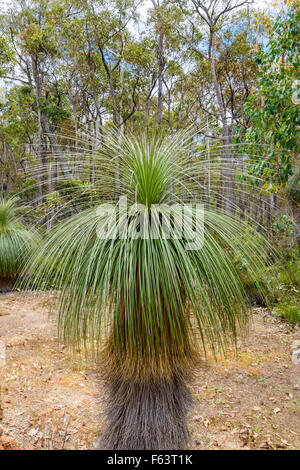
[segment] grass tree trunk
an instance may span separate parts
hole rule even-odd
[[[107,389],[106,410],[107,426],[100,439],[99,449],[128,450],[152,450],[159,449],[163,450],[182,449],[187,445],[189,438],[189,433],[186,416],[192,404],[192,396],[186,381],[190,378],[190,371],[176,361],[169,360],[169,371],[159,370],[159,362],[155,363],[152,359],[152,364],[142,364],[134,366],[134,373],[128,373],[126,366],[126,359],[120,362],[113,350],[107,348],[112,357],[109,362],[110,369],[106,368],[105,378]]]
[[[104,377],[107,391],[106,400],[106,406],[107,426],[100,439],[99,449],[128,450],[182,449],[187,445],[189,438],[189,433],[186,416],[192,404],[192,397],[188,384],[191,380],[193,365],[197,356],[192,349],[187,318],[182,317],[176,333],[168,318],[167,309],[164,309],[164,321],[163,332],[157,335],[155,339],[147,334],[147,319],[143,315],[143,301],[139,295],[139,282],[137,282],[134,295],[136,299],[134,313],[134,317],[130,320],[135,326],[128,335],[129,324],[125,311],[115,320],[110,338],[103,355]],[[160,289],[153,288],[151,295],[159,302],[163,297]],[[159,332],[159,325],[157,322],[151,326]],[[178,331],[185,340],[180,341]],[[120,335],[124,341],[119,341]]]
[[[13,279],[0,278],[0,293],[3,293],[12,291],[14,286],[14,282]]]

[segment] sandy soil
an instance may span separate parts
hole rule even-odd
[[[48,294],[15,292],[0,295],[0,449],[91,449],[104,426],[101,404],[101,372],[91,363],[83,359],[79,351],[72,353],[62,345],[58,345],[54,318],[47,318],[53,298]],[[216,363],[211,359],[205,359],[197,374],[193,389],[195,404],[190,420],[191,438],[190,449],[300,449],[300,365],[292,361],[293,343],[300,339],[300,331],[298,327],[293,328],[262,309],[256,309],[254,313],[250,334],[240,342],[238,354],[231,352]]]

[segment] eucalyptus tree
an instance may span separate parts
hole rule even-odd
[[[269,35],[268,46],[257,51],[255,58],[257,66],[257,85],[253,93],[249,96],[245,108],[246,113],[250,121],[246,136],[246,144],[251,142],[259,146],[262,141],[268,145],[269,151],[263,163],[255,162],[256,145],[253,149],[253,159],[256,173],[266,177],[277,183],[285,183],[292,174],[299,154],[299,117],[300,87],[298,78],[299,74],[299,53],[300,39],[299,24],[300,14],[296,4],[292,3],[287,11],[283,11],[273,21]]]
[[[165,44],[165,34],[163,20],[163,15],[165,8],[170,2],[169,0],[151,0],[153,5],[154,11],[155,21],[157,40],[157,46],[158,68],[158,88],[157,95],[158,113],[157,122],[159,126],[162,122],[163,104],[163,86],[164,72],[166,63]]]
[[[178,10],[176,3],[169,0],[151,0],[152,7],[149,11],[147,25],[147,33],[153,40],[155,44],[155,56],[157,64],[157,86],[156,90],[157,102],[156,120],[159,127],[166,122],[171,127],[170,111],[172,105],[176,104],[176,97],[171,93],[171,89],[176,81],[174,72],[177,66],[179,70],[182,67],[181,42],[176,33],[176,27],[173,26],[179,22]]]
[[[184,15],[187,19],[187,24],[182,28],[178,28],[179,33],[185,40],[187,45],[193,53],[199,56],[202,60],[207,61],[209,65],[212,83],[219,112],[220,119],[222,123],[222,132],[224,151],[224,163],[223,168],[224,190],[224,198],[225,210],[235,211],[235,189],[232,165],[231,160],[231,139],[226,104],[222,92],[220,80],[217,70],[218,59],[217,44],[220,39],[221,31],[228,22],[234,11],[253,3],[251,0],[215,0],[211,1],[205,0],[191,0],[188,2],[182,2],[178,0]]]
[[[31,145],[33,135],[36,135],[37,129],[36,117],[32,110],[34,100],[27,85],[12,87],[6,94],[5,101],[2,106],[0,104],[0,135],[1,155],[0,159],[2,176],[0,197],[4,198],[4,194],[8,194],[10,190],[14,190],[22,185],[25,181],[25,174],[29,167],[29,149]],[[34,187],[31,192],[35,192]]]
[[[64,28],[64,34],[67,39],[71,53],[78,57],[84,58],[85,65],[89,72],[89,80],[92,80],[92,85],[95,93],[98,85],[95,81],[99,76],[107,88],[109,99],[108,107],[115,127],[122,125],[122,102],[125,89],[124,75],[126,68],[125,56],[127,42],[130,37],[128,24],[134,21],[136,14],[137,0],[131,0],[116,1],[112,0],[86,0],[82,1],[72,0],[65,0],[64,5],[68,13],[62,23]]]
[[[108,204],[83,211],[54,227],[32,259],[28,268],[33,276],[30,284],[38,287],[49,280],[58,292],[59,333],[62,340],[82,344],[88,352],[94,352],[101,365],[100,370],[107,386],[106,405],[106,429],[102,432],[99,445],[100,449],[182,449],[188,444],[187,414],[193,402],[189,385],[194,370],[199,364],[201,342],[205,351],[211,350],[215,353],[234,343],[239,330],[248,322],[248,303],[235,260],[241,259],[250,277],[255,279],[258,271],[266,265],[265,241],[232,215],[222,211],[203,209],[193,204],[200,201],[205,191],[199,182],[202,178],[203,168],[198,158],[193,158],[194,140],[190,131],[169,135],[137,136],[108,133],[102,139],[101,153],[94,156],[99,186],[108,188]],[[124,198],[112,205],[115,174],[113,160],[117,152],[119,156],[119,184]]]
[[[3,32],[14,52],[12,63],[14,67],[13,74],[3,76],[10,81],[27,85],[34,100],[31,111],[35,116],[37,124],[37,135],[30,136],[36,145],[36,156],[39,168],[36,174],[38,182],[39,199],[43,200],[43,193],[47,183],[48,164],[47,157],[47,150],[48,140],[52,151],[56,154],[62,174],[66,177],[71,177],[69,166],[62,153],[55,134],[57,118],[61,111],[64,112],[59,105],[62,101],[61,96],[57,96],[58,104],[54,112],[53,94],[59,95],[57,81],[51,80],[55,61],[60,54],[56,31],[49,17],[50,7],[48,3],[43,0],[32,0],[27,2],[16,1],[3,17]]]
[[[242,152],[245,148],[251,162],[251,173],[263,179],[262,189],[269,197],[271,201],[271,209],[267,214],[269,226],[273,215],[274,199],[281,188],[294,182],[293,173],[297,174],[299,165],[299,113],[300,93],[299,70],[300,66],[299,59],[300,35],[299,27],[300,13],[296,2],[289,2],[290,7],[282,10],[278,16],[268,21],[270,25],[266,30],[269,34],[267,48],[262,43],[255,56],[257,71],[255,88],[245,103],[245,113],[248,120],[248,128],[241,134]],[[299,209],[296,204],[292,203],[291,208],[295,224],[298,247],[300,242]],[[263,158],[257,158],[257,152],[263,153]],[[262,152],[262,144],[265,146]]]
[[[254,31],[255,11],[243,9],[232,16],[230,25],[225,26],[221,36],[218,42],[218,56],[217,73],[229,120],[229,124],[233,134],[240,125],[246,130],[249,121],[244,108],[248,97],[254,92],[256,85],[257,64],[254,59],[253,48],[253,37]]]

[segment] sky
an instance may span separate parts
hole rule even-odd
[[[274,6],[271,4],[274,4],[274,0],[255,0],[254,7],[260,10],[264,10],[269,8],[274,9]],[[140,8],[139,10],[143,20],[144,19],[145,19],[147,14],[147,10],[153,6],[152,1],[150,0],[144,0],[143,4]]]
[[[144,0],[142,5],[141,5],[139,9],[141,16],[143,20],[145,19],[147,14],[147,10],[152,7],[152,3],[151,0]],[[272,3],[274,3],[274,0],[256,0],[255,3],[255,7],[258,9],[265,9],[269,7],[273,8],[272,7]],[[13,0],[0,0],[0,11],[4,11],[8,9],[13,3]]]
[[[145,24],[147,17],[147,12],[153,5],[151,0],[143,0],[141,4],[138,9],[139,15],[140,13],[141,22],[138,26],[133,23],[128,26],[134,36],[138,36],[145,28]],[[255,0],[254,5],[258,10],[274,10],[274,6],[271,5],[274,4],[274,0]],[[12,6],[15,0],[0,0],[0,11],[4,12]]]
[[[142,4],[139,6],[138,11],[140,16],[141,22],[138,26],[132,23],[129,28],[134,36],[138,36],[145,28],[144,24],[147,18],[147,11],[154,6],[151,0],[143,0]],[[268,11],[273,12],[277,9],[274,6],[274,0],[255,0],[253,7],[260,11]]]

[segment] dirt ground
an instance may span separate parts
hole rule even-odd
[[[91,363],[83,359],[79,352],[71,353],[62,345],[58,345],[54,318],[49,320],[48,313],[53,300],[50,294],[14,292],[0,295],[0,449],[92,449],[104,425],[101,403],[101,372]],[[231,352],[216,363],[211,359],[205,359],[197,374],[193,389],[195,405],[190,417],[191,441],[189,449],[300,449],[300,364],[295,364],[292,357],[294,341],[300,340],[300,331],[298,327],[293,328],[262,309],[256,309],[253,315],[253,321],[249,335],[240,342],[237,356]]]

